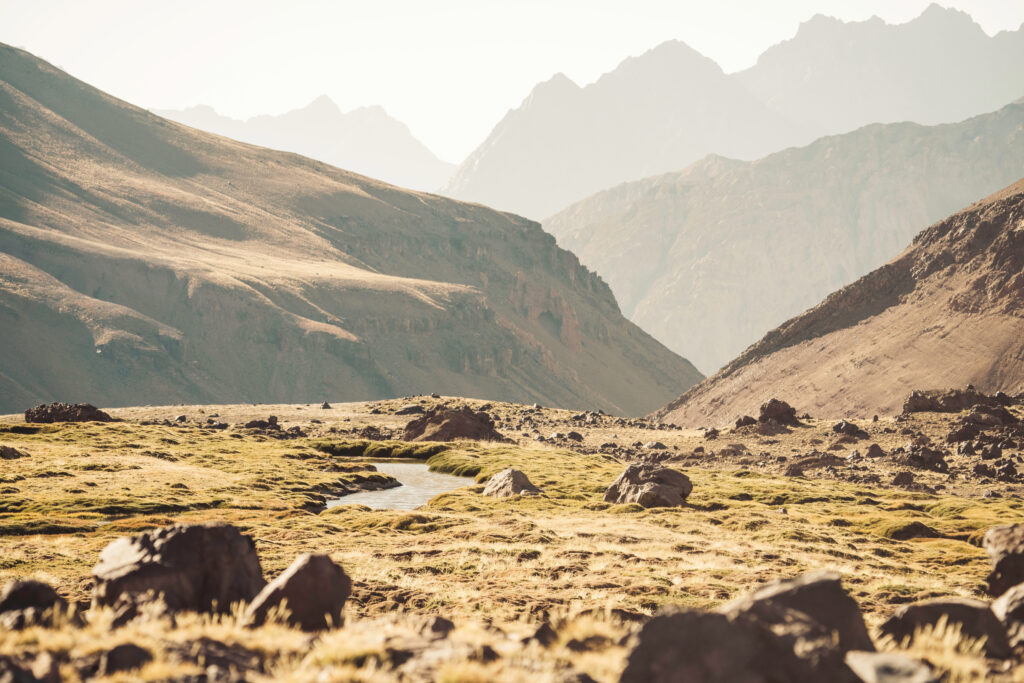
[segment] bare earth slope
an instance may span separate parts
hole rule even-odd
[[[1024,176],[1024,101],[959,123],[927,127],[909,123],[874,125],[843,135],[823,138],[805,147],[786,150],[748,164],[712,156],[683,171],[642,180],[596,194],[544,222],[545,228],[611,285],[625,315],[708,374],[713,373],[770,330],[894,257],[920,229]]]
[[[778,327],[720,371],[656,413],[663,420],[684,425],[725,423],[739,415],[755,413],[757,405],[776,395],[813,414],[861,416],[894,413],[911,390],[975,384],[980,390],[1017,392],[1024,387],[1024,179],[923,231],[898,258],[833,294],[816,307]]]
[[[622,317],[609,288],[532,222],[489,209],[402,190],[295,155],[258,148],[180,126],[108,96],[24,52],[0,44],[0,327],[0,410],[17,410],[44,400],[85,400],[105,405],[207,401],[312,401],[327,395],[364,399],[433,391],[631,412],[649,411],[701,375]]]

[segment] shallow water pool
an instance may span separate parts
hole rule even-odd
[[[427,465],[421,462],[383,461],[372,462],[379,472],[391,475],[404,485],[398,487],[375,491],[367,491],[348,495],[327,501],[327,508],[332,508],[340,505],[359,504],[378,509],[395,509],[410,510],[420,507],[435,496],[462,487],[474,484],[473,478],[449,475],[429,471]]]

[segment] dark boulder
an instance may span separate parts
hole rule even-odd
[[[1024,582],[1024,524],[1010,524],[991,528],[986,533],[983,540],[983,546],[988,555],[993,569],[987,579],[990,596],[999,596],[1012,587]]]
[[[764,423],[774,423],[784,425],[797,426],[801,423],[797,420],[796,413],[796,409],[791,406],[787,403],[777,399],[773,398],[761,405],[759,415],[758,421]]]
[[[287,610],[286,622],[305,631],[317,631],[340,627],[342,623],[342,611],[345,603],[351,594],[352,584],[342,567],[333,562],[327,555],[305,554],[296,559],[280,576],[265,586],[248,607],[246,614],[249,621],[256,625],[264,623],[272,609],[284,606]]]
[[[152,654],[146,649],[132,643],[126,643],[117,646],[103,653],[100,659],[98,674],[102,676],[109,676],[116,673],[133,671],[141,668],[154,659]]]
[[[916,631],[926,626],[935,626],[942,619],[949,625],[960,624],[962,635],[971,638],[985,638],[984,650],[987,656],[1000,659],[1010,657],[1011,649],[1002,625],[987,603],[976,600],[961,598],[939,598],[901,606],[880,628],[880,634],[891,637],[897,644],[913,638]]]
[[[145,532],[136,536],[117,539],[105,548],[93,572],[95,583],[93,601],[96,606],[113,606],[123,595],[127,600],[147,601],[160,596],[169,611],[227,612],[233,603],[250,601],[265,585],[259,560],[252,540],[227,523],[206,525],[176,525]]]
[[[462,439],[505,442],[506,438],[496,430],[492,418],[485,412],[475,412],[467,407],[455,409],[444,409],[430,410],[420,417],[409,422],[405,428],[404,441],[450,441]]]
[[[736,419],[735,424],[735,428],[739,429],[743,427],[753,425],[757,423],[757,420],[753,417],[748,415],[744,415]]]
[[[25,422],[32,423],[81,422],[91,421],[100,422],[110,422],[114,419],[108,414],[89,404],[71,404],[55,402],[48,404],[43,404],[26,410],[24,416]]]
[[[35,580],[15,580],[6,584],[0,594],[0,626],[7,629],[16,630],[36,625],[45,625],[53,622],[53,617],[59,612],[66,612],[68,608],[67,602],[49,585]]]
[[[516,469],[508,468],[493,475],[488,481],[483,491],[483,495],[502,498],[540,493],[541,489],[532,484],[524,473]]]
[[[10,460],[28,457],[28,454],[24,452],[8,446],[0,445],[0,460]]]
[[[423,406],[416,404],[408,404],[395,411],[395,415],[403,416],[405,415],[422,414],[426,411]]]
[[[842,588],[840,575],[834,572],[820,571],[806,574],[794,579],[776,581],[763,586],[752,593],[724,606],[721,610],[726,614],[737,615],[763,604],[784,607],[802,612],[837,635],[840,647],[844,650],[860,650],[871,651],[875,649],[856,601]]]
[[[841,434],[857,438],[866,438],[869,436],[867,432],[850,421],[842,420],[833,425],[832,430],[834,433]]]
[[[606,491],[603,501],[615,503],[637,503],[645,508],[681,506],[692,491],[692,483],[686,475],[673,469],[652,465],[633,464],[628,466]]]
[[[866,457],[873,458],[884,457],[886,454],[884,450],[876,443],[872,443],[866,450]]]
[[[1024,648],[1024,584],[1018,584],[1005,592],[990,604],[991,610],[1004,626],[1010,646],[1020,653]]]

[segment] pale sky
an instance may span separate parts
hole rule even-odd
[[[379,103],[444,160],[459,162],[477,146],[509,109],[518,106],[534,85],[561,71],[583,86],[623,61],[672,38],[684,41],[731,72],[751,66],[764,49],[795,34],[799,23],[818,13],[856,21],[876,15],[890,23],[903,23],[920,14],[930,0],[397,0],[173,0],[0,0],[0,41],[22,47],[115,96],[146,108],[180,108],[202,103],[235,118],[285,112],[326,93],[344,110]],[[939,4],[965,10],[990,34],[1019,28],[1024,21],[1024,0],[945,0]]]

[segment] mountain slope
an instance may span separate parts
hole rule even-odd
[[[609,288],[534,223],[482,207],[403,190],[295,155],[255,147],[174,124],[102,93],[22,51],[0,45],[0,329],[4,330],[0,366],[0,411],[17,410],[44,400],[89,401],[104,405],[219,401],[305,401],[383,397],[430,391],[634,413],[652,409],[676,392],[671,386],[701,379],[694,369],[622,317]]]
[[[442,185],[455,170],[455,165],[442,161],[413,136],[405,125],[391,117],[380,107],[363,107],[344,114],[328,96],[321,96],[307,106],[276,116],[263,115],[244,120],[232,119],[218,114],[210,107],[202,105],[181,110],[155,110],[156,114],[189,126],[242,141],[270,148],[293,152],[393,184],[418,190],[433,191]]]
[[[641,56],[627,60],[593,84],[581,89],[562,75],[538,86],[517,110],[510,111],[440,191],[452,197],[484,203],[541,220],[598,191],[654,174],[679,170],[708,154],[750,160],[796,145],[804,145],[823,135],[845,133],[870,123],[912,121],[928,125],[959,121],[1003,106],[1024,94],[1024,70],[1014,66],[1024,63],[1024,29],[989,37],[965,13],[933,5],[914,21],[891,26],[876,18],[865,22],[846,22],[818,16],[803,24],[794,38],[768,49],[751,69],[727,75],[713,62],[678,42],[669,42]]]
[[[508,113],[488,137],[459,168],[441,191],[455,198],[479,202],[541,219],[574,201],[619,182],[680,168],[711,152],[752,159],[785,146],[809,139],[808,133],[773,112],[722,72],[718,65],[680,42],[669,42],[626,62],[583,89],[561,74],[537,86],[519,108]]]
[[[899,257],[825,299],[822,303],[774,330],[715,375],[691,389],[657,413],[660,418],[679,424],[722,424],[742,414],[749,414],[771,396],[778,396],[813,414],[860,416],[896,412],[911,390],[973,385],[984,391],[1024,389],[1024,184],[1022,180],[921,232]]]
[[[1024,101],[960,123],[928,127],[907,123],[870,126],[848,134],[823,138],[804,148],[789,149],[748,164],[711,156],[682,172],[645,179],[594,195],[546,221],[544,227],[610,284],[626,316],[706,372],[713,372],[771,329],[898,254],[918,230],[1024,175]]]
[[[999,108],[1024,94],[1024,70],[1011,65],[1024,63],[1024,30],[1004,31],[990,38],[965,12],[932,4],[914,21],[890,26],[877,17],[862,22],[845,22],[819,14],[801,25],[795,37],[765,50],[754,67],[734,75],[736,79],[780,114],[810,124],[830,134],[846,132],[871,123],[911,121],[928,125],[956,121]]]

